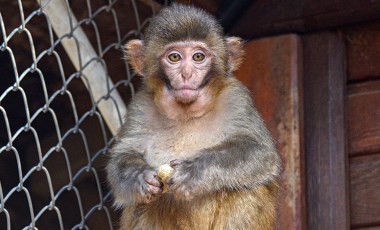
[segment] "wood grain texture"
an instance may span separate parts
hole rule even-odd
[[[350,159],[350,177],[351,197],[350,201],[351,207],[351,222],[353,226],[366,226],[377,225],[380,230],[380,154],[375,154],[366,156],[356,157]]]
[[[289,0],[285,1],[253,1],[250,7],[235,26],[229,33],[246,38],[262,37],[264,36],[298,32],[307,32],[351,24],[380,18],[380,2],[367,0],[352,0],[348,1],[342,0],[334,0],[336,1],[324,0],[317,1],[309,0]]]
[[[371,227],[365,226],[367,227],[352,227],[352,229],[359,230],[380,230],[380,226],[369,226]]]
[[[308,229],[348,229],[350,225],[349,217],[348,180],[347,165],[348,158],[346,154],[345,139],[345,120],[344,109],[346,78],[345,65],[345,50],[343,39],[335,34],[326,32],[308,35],[303,36],[304,59],[305,121],[305,148],[307,180],[307,211]]]
[[[376,81],[371,81],[363,83],[349,85],[348,90],[347,110],[348,118],[348,143],[350,155],[364,154],[367,153],[380,152],[380,80]]]
[[[293,229],[298,230],[306,228],[305,218],[304,175],[303,163],[304,159],[302,145],[303,147],[302,94],[302,74],[300,61],[302,61],[300,39],[295,34],[271,38],[251,41],[245,45],[246,55],[245,60],[241,67],[236,73],[237,77],[245,83],[251,91],[256,105],[277,142],[277,146],[283,161],[283,172],[281,184],[282,190],[279,199],[279,229]]]
[[[346,41],[347,51],[348,77],[349,82],[366,80],[373,79],[380,79],[380,67],[379,63],[380,57],[380,20],[378,20],[373,22],[365,24],[362,24],[343,29],[344,37]]]

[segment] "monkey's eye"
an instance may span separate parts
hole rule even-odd
[[[172,62],[177,62],[181,60],[181,57],[179,53],[174,52],[168,55],[168,59]]]
[[[197,62],[200,62],[204,60],[205,59],[205,55],[202,53],[198,52],[193,55],[193,60]]]

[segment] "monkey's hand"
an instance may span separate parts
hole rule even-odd
[[[156,172],[153,170],[149,169],[145,169],[142,174],[143,174],[143,179],[141,182],[141,188],[140,193],[142,196],[144,201],[147,203],[151,202],[152,200],[163,192],[163,185],[158,178]]]
[[[124,154],[121,152],[111,158],[107,166],[108,180],[113,190],[115,201],[115,205],[121,207],[128,204],[135,204],[148,203],[157,197],[162,193],[163,186],[158,178],[154,169],[146,164],[142,159],[141,155],[137,154]]]
[[[167,179],[167,183],[169,187],[169,191],[173,193],[177,199],[184,200],[191,200],[197,195],[201,194],[201,185],[197,181],[198,176],[193,166],[193,162],[189,160],[172,160],[169,165],[174,168],[173,174]]]

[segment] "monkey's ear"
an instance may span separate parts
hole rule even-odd
[[[227,37],[226,40],[227,49],[228,53],[230,70],[233,71],[237,70],[242,62],[244,54],[243,45],[242,39],[238,37]]]
[[[129,63],[137,74],[143,76],[143,69],[144,49],[144,44],[142,40],[134,39],[135,40],[130,40],[124,47],[124,54],[127,59]]]

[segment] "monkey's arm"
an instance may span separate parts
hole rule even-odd
[[[171,162],[175,169],[173,175],[168,181],[175,195],[180,198],[190,199],[195,196],[226,189],[231,190],[249,189],[261,184],[275,180],[279,173],[280,160],[272,144],[260,143],[253,138],[247,135],[237,135],[232,137],[220,144],[212,148],[202,150],[196,158],[187,160],[179,160]]]
[[[128,107],[128,111],[123,126],[121,127],[114,144],[110,152],[110,158],[107,165],[107,179],[113,191],[116,206],[122,206],[125,204],[148,202],[156,195],[162,193],[162,183],[156,178],[156,171],[144,160],[145,148],[142,144],[146,142],[147,130],[145,124],[147,123],[144,118],[145,108],[152,105],[147,105],[148,101],[145,95],[140,91],[131,102]]]
[[[156,176],[156,172],[146,163],[141,154],[132,150],[123,152],[113,151],[107,166],[108,180],[113,190],[115,198],[115,204],[118,206],[128,203],[145,203],[150,201],[153,197],[153,196],[162,192],[162,185]]]

